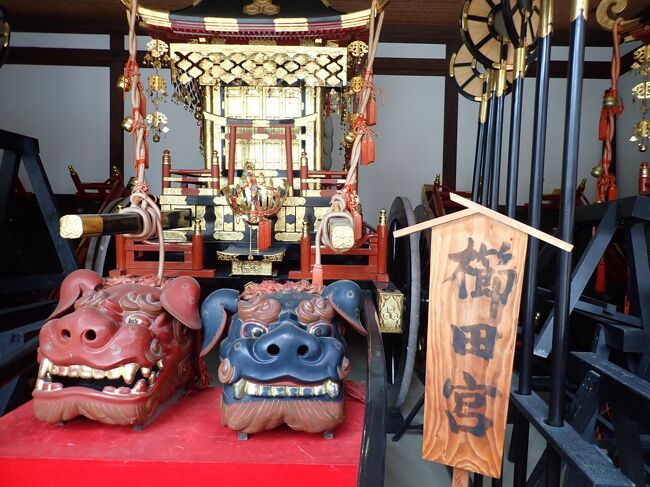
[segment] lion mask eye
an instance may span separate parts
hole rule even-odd
[[[331,323],[322,321],[321,321],[310,324],[307,328],[307,331],[313,335],[319,337],[331,337],[333,334],[333,328]]]
[[[241,330],[241,334],[242,338],[258,338],[267,333],[268,331],[268,325],[264,323],[257,321],[247,321],[242,324]]]
[[[134,324],[139,325],[143,323],[143,322],[142,318],[134,314],[130,314],[132,315],[127,316],[125,320],[125,323],[130,324]]]

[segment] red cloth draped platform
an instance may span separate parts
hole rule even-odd
[[[356,486],[363,424],[364,404],[353,400],[346,401],[347,419],[336,429],[333,440],[326,440],[321,435],[295,432],[286,427],[250,436],[247,441],[239,441],[236,433],[221,426],[219,419],[220,388],[211,388],[198,393],[190,394],[168,408],[142,431],[134,431],[131,427],[104,425],[80,417],[62,426],[37,421],[32,415],[31,402],[0,418],[0,486],[85,486],[102,487],[183,486],[187,485],[244,486]]]

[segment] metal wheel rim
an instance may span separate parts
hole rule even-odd
[[[402,282],[402,287],[395,283],[406,296],[405,302],[408,312],[408,324],[404,329],[402,335],[407,332],[406,349],[402,349],[398,361],[398,370],[397,379],[398,389],[393,404],[394,408],[400,408],[405,402],[413,375],[419,324],[420,292],[420,277],[419,236],[416,234],[412,234],[401,239],[408,239],[406,243],[400,243],[409,249],[410,265],[408,269],[410,283]],[[395,254],[398,248],[397,243],[391,233],[401,225],[401,227],[414,225],[416,221],[410,201],[407,197],[400,196],[395,198],[388,215],[389,233],[389,273],[392,281],[395,274]]]
[[[414,368],[416,376],[424,383],[426,367],[426,352],[428,328],[428,319],[429,278],[431,251],[431,230],[426,230],[419,233],[419,250],[421,273],[421,297],[420,316],[427,317],[419,327],[416,345]],[[414,211],[417,223],[420,223],[435,218],[433,210],[427,205],[418,205]]]

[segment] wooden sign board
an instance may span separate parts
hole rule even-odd
[[[480,213],[475,213],[432,228],[430,278],[430,294],[427,347],[423,449],[423,458],[492,477],[500,477],[518,317],[528,237],[526,233]]]

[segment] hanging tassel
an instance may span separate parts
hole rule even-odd
[[[365,116],[368,126],[372,126],[376,125],[377,114],[376,113],[376,98],[373,91],[368,100],[366,107]]]
[[[271,245],[272,233],[272,223],[269,219],[265,219],[260,221],[258,225],[258,229],[257,240],[258,250],[261,251],[268,249]]]
[[[357,242],[362,238],[363,224],[363,218],[361,214],[355,209],[351,211],[354,222],[354,234],[355,242]]]
[[[360,161],[362,165],[366,165],[370,164],[375,161],[375,141],[371,134],[367,133],[362,136],[361,147],[361,159]]]

